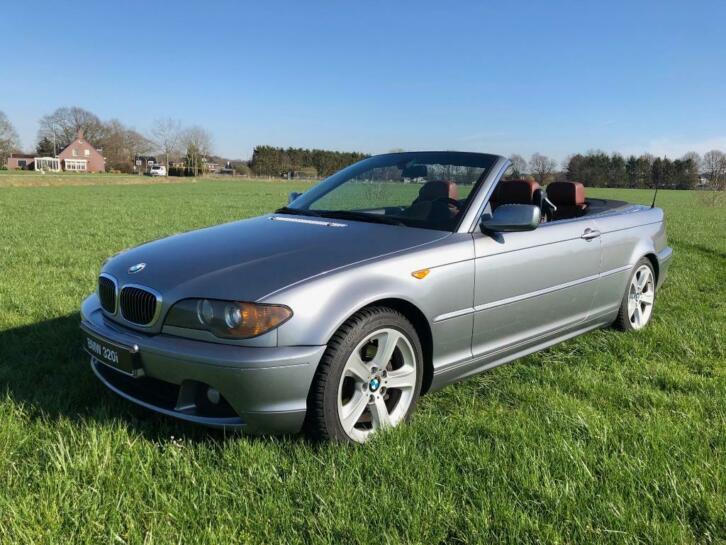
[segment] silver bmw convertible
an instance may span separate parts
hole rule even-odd
[[[651,319],[658,290],[665,279],[672,251],[668,246],[662,209],[589,197],[581,183],[560,181],[541,187],[532,180],[510,179],[508,159],[496,155],[454,152],[412,152],[373,156],[342,170],[302,194],[292,194],[287,205],[267,215],[194,231],[147,243],[109,258],[99,274],[97,291],[81,304],[83,346],[90,356],[91,369],[105,386],[129,401],[165,415],[213,427],[236,428],[255,433],[287,433],[305,430],[315,438],[362,443],[378,430],[399,425],[410,417],[421,395],[599,327],[613,325],[626,331],[643,329]]]

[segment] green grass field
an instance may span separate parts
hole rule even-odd
[[[119,185],[100,179],[93,184],[38,187],[0,187],[0,543],[261,543],[550,543],[677,544],[726,542],[726,373],[724,347],[726,332],[726,209],[704,207],[694,193],[661,191],[658,203],[666,210],[670,240],[676,251],[669,279],[657,300],[654,321],[641,335],[600,330],[425,397],[410,425],[378,437],[364,447],[312,444],[301,437],[253,438],[207,431],[147,413],[116,398],[95,380],[79,347],[78,308],[82,298],[94,289],[96,275],[104,258],[126,247],[172,233],[267,212],[285,203],[287,193],[305,186],[278,182],[219,182]],[[640,202],[650,201],[651,192],[599,190],[593,193]]]

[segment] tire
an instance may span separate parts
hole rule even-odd
[[[414,411],[421,389],[424,362],[420,341],[414,327],[400,312],[386,307],[370,307],[360,311],[347,320],[332,337],[317,369],[309,395],[306,425],[307,431],[314,439],[344,442],[363,443],[378,429],[392,427],[406,421]]]
[[[623,331],[639,331],[646,327],[652,316],[654,308],[656,292],[655,293],[656,278],[652,263],[646,258],[641,258],[631,272],[614,326]]]

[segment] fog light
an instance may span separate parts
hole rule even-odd
[[[207,389],[207,398],[210,402],[211,403],[215,405],[219,403],[221,399],[221,395],[219,391],[216,389],[211,387]]]

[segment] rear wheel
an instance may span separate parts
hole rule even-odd
[[[647,258],[642,258],[636,265],[631,275],[615,324],[620,329],[626,331],[633,331],[643,329],[649,322],[652,315],[655,299],[655,276],[652,264]]]
[[[308,429],[316,438],[363,443],[377,430],[394,427],[405,421],[413,411],[421,389],[423,357],[419,339],[411,323],[400,312],[384,307],[372,307],[361,311],[348,320],[332,338],[316,373],[308,403]]]

